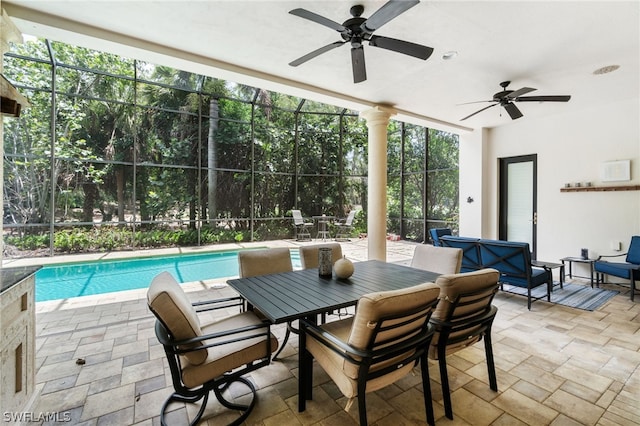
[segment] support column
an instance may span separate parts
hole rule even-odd
[[[370,109],[361,112],[360,116],[366,120],[368,129],[368,209],[367,213],[368,221],[367,225],[368,243],[368,259],[386,261],[386,228],[387,212],[386,203],[387,181],[387,129],[390,117],[396,113],[394,109],[388,106],[375,106]]]

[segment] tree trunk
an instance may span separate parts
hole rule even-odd
[[[208,194],[208,218],[212,224],[217,215],[216,191],[217,189],[217,150],[215,136],[218,129],[219,119],[219,111],[218,100],[212,97],[210,101],[208,141],[207,150]]]
[[[92,182],[85,182],[82,186],[84,194],[83,211],[83,222],[93,222],[93,208],[98,198],[98,188],[96,184]]]
[[[117,199],[118,207],[117,211],[119,224],[125,223],[125,205],[124,182],[124,166],[118,166],[116,172]]]

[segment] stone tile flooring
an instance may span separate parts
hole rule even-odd
[[[610,285],[622,292],[596,311],[589,312],[537,301],[528,312],[525,298],[500,292],[494,302],[499,308],[493,331],[494,349],[499,389],[497,393],[489,389],[482,343],[451,356],[448,362],[455,420],[451,421],[444,417],[437,364],[429,364],[437,424],[482,425],[640,425],[640,303],[631,303],[626,288]],[[70,418],[69,424],[96,425],[158,425],[160,405],[171,392],[171,379],[161,346],[157,343],[153,329],[154,320],[146,307],[145,292],[140,290],[37,304],[37,388],[40,395],[31,411],[35,413],[62,413],[57,419]],[[293,335],[283,354],[284,359],[253,373],[251,379],[258,389],[258,402],[246,425],[357,425],[357,403],[347,413],[343,410],[346,400],[318,366],[314,371],[314,397],[304,413],[297,413],[297,338]],[[368,416],[371,425],[424,425],[424,409],[421,399],[421,383],[417,374],[368,396]],[[219,281],[191,283],[185,286],[192,300],[204,300],[232,294],[233,290]],[[201,424],[219,425],[231,422],[236,414],[221,407],[212,396]],[[388,242],[388,261],[408,263],[414,246],[403,242]],[[168,418],[171,424],[184,424],[197,410],[174,403]],[[353,260],[366,260],[366,242],[343,243],[344,253]],[[295,247],[299,243],[281,240],[268,245]],[[246,398],[242,390],[232,388],[233,396],[241,401]],[[284,335],[284,326],[276,326],[273,331],[280,337]],[[82,366],[76,362],[80,357],[86,361]]]

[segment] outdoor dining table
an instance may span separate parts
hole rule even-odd
[[[410,267],[376,260],[354,263],[355,271],[349,279],[339,279],[334,276],[329,278],[319,277],[317,268],[228,280],[227,283],[239,293],[249,304],[257,309],[274,324],[283,323],[303,318],[309,321],[316,321],[317,315],[356,305],[360,297],[368,293],[406,288],[427,282],[434,282],[440,274]],[[299,411],[305,411],[305,400],[311,398],[311,392],[306,386],[310,381],[312,370],[312,360],[299,355]],[[304,336],[300,336],[300,341],[304,342]],[[300,351],[304,350],[301,344]]]

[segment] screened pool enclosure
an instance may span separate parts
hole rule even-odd
[[[19,118],[4,121],[4,236],[7,247],[20,251],[40,248],[43,255],[64,252],[178,245],[198,245],[232,241],[253,241],[293,238],[291,209],[298,208],[308,217],[323,214],[343,218],[352,209],[361,209],[356,218],[354,233],[366,233],[367,189],[367,127],[357,112],[244,85],[42,39],[14,46],[4,58],[4,74],[31,102]],[[388,232],[410,240],[424,241],[430,227],[457,226],[458,198],[458,135],[392,120],[388,130],[388,170],[379,171],[388,175]]]

